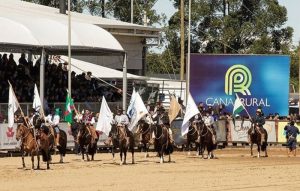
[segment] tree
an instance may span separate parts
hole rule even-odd
[[[287,20],[287,11],[285,7],[280,5],[277,0],[196,0],[192,0],[192,30],[191,28],[192,37],[191,52],[214,53],[251,53],[262,54],[277,53],[281,54],[286,53],[290,50],[291,46],[293,31],[292,27],[283,27],[283,26]],[[169,22],[169,29],[174,31],[170,43],[177,41],[180,37],[178,32],[179,28],[179,14],[177,11],[171,18]],[[177,9],[180,5],[180,0],[174,0],[174,5]],[[185,0],[186,12],[187,13],[188,0]],[[177,45],[170,45],[171,47]]]
[[[30,2],[43,5],[52,7],[59,8],[59,0],[22,0],[25,1]],[[80,14],[83,10],[85,5],[86,5],[86,1],[84,0],[71,0],[71,10],[73,11],[80,12]]]

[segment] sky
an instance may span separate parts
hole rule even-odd
[[[298,43],[300,40],[300,0],[278,0],[280,5],[284,5],[287,9],[288,13],[288,21],[286,22],[286,26],[290,26],[293,27],[294,31],[293,42],[294,45],[298,45]],[[170,0],[158,0],[154,7],[153,7],[159,14],[162,13],[166,14],[167,17],[170,18],[176,10],[175,9]]]

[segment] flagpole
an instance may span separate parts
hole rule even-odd
[[[190,93],[190,64],[190,49],[191,49],[190,45],[191,41],[191,36],[190,38],[191,34],[191,0],[189,0],[189,7],[188,24],[188,53],[187,58],[186,75],[186,102],[187,104],[187,99]]]

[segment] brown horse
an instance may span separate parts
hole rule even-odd
[[[26,153],[27,153],[31,155],[32,167],[33,170],[34,168],[34,156],[37,155],[38,164],[37,165],[37,169],[40,169],[40,161],[39,150],[40,148],[43,155],[43,159],[47,162],[47,169],[50,169],[49,164],[48,151],[49,153],[49,144],[48,139],[46,134],[42,133],[41,132],[40,139],[40,147],[38,144],[34,135],[33,129],[28,128],[23,124],[18,124],[16,135],[16,137],[17,141],[21,140],[22,163],[24,169],[25,167],[24,157]]]
[[[97,139],[93,140],[92,136],[88,128],[85,124],[81,123],[78,124],[79,130],[78,141],[80,148],[80,149],[82,156],[82,160],[84,160],[84,154],[86,154],[87,160],[88,161],[90,161],[89,155],[91,155],[91,159],[92,161],[94,160],[94,156],[96,152],[97,148],[97,142],[99,138],[99,136],[97,133]]]
[[[55,133],[54,127],[53,127],[50,125],[42,125],[45,122],[44,119],[40,118],[38,115],[34,117],[33,122],[34,125],[36,129],[44,131],[48,135],[49,143],[49,149],[50,151],[54,149],[55,143],[56,131]],[[63,157],[64,157],[66,153],[67,141],[67,136],[66,132],[60,129],[60,132],[59,145],[57,148],[60,154],[60,163],[63,163]],[[49,157],[51,161],[51,154],[49,151]],[[42,127],[42,129],[41,130],[41,125]]]
[[[204,158],[204,151],[207,150],[207,158],[209,159],[214,158],[213,150],[216,148],[216,144],[213,143],[213,130],[209,127],[206,126],[202,120],[200,120],[198,124],[199,126],[199,130],[200,142],[199,153],[202,153],[202,158]]]
[[[154,147],[160,158],[160,163],[163,163],[164,161],[164,154],[167,155],[169,155],[169,162],[171,162],[171,154],[173,151],[173,145],[171,144],[168,129],[165,125],[158,125],[156,124],[153,129],[153,130],[155,137],[154,143]]]
[[[145,156],[146,157],[144,158],[149,157],[149,153],[148,155],[150,145],[151,135],[152,134],[151,125],[145,122],[147,121],[143,120],[140,120],[138,124],[138,127],[139,131],[137,133],[141,135],[141,145],[139,145],[141,148],[141,152],[143,149],[146,153]]]
[[[266,130],[264,129],[263,128],[264,137],[264,141],[262,141],[262,136],[260,132],[259,127],[255,126],[254,122],[253,124],[252,122],[251,127],[248,131],[249,142],[250,144],[251,156],[253,156],[253,145],[256,144],[257,144],[257,148],[258,152],[257,157],[258,159],[260,156],[260,152],[261,150],[265,152],[265,157],[268,157],[267,150],[267,144],[268,134]]]
[[[197,142],[199,138],[199,129],[200,131],[199,127],[198,122],[192,122],[189,127],[189,129],[187,135],[187,143],[186,147],[188,148],[188,155],[190,155],[190,152],[192,148],[192,143],[195,143],[197,151],[197,155],[200,155],[200,144],[201,143]]]
[[[134,164],[134,146],[135,146],[133,134],[134,133],[128,132],[127,133],[125,127],[119,126],[115,125],[117,124],[112,124],[111,134],[112,136],[112,149],[113,161],[114,159],[115,153],[115,149],[118,148],[119,148],[120,156],[121,162],[120,160],[120,165],[126,164],[126,160],[127,154],[128,149],[130,149],[132,154],[132,164]],[[129,137],[129,140],[126,138]],[[124,158],[123,156],[124,154]]]

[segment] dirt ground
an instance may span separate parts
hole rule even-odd
[[[144,190],[222,190],[261,190],[265,191],[288,190],[300,190],[300,152],[298,149],[299,157],[293,157],[287,158],[284,148],[272,148],[270,149],[268,158],[261,157],[261,158],[250,157],[249,149],[229,148],[215,151],[217,159],[202,159],[196,156],[193,151],[189,157],[186,152],[177,152],[173,153],[171,163],[160,164],[158,158],[155,153],[150,153],[150,158],[144,158],[144,153],[136,153],[136,164],[119,165],[119,156],[117,155],[115,164],[112,160],[111,154],[107,153],[100,153],[95,156],[95,161],[90,162],[82,161],[80,156],[72,154],[67,155],[64,164],[54,163],[59,160],[59,156],[54,156],[53,160],[54,164],[51,164],[51,170],[45,170],[45,164],[41,163],[42,170],[30,170],[31,162],[29,157],[26,158],[27,169],[21,169],[21,157],[14,157],[0,158],[0,191],[36,190],[51,191],[61,190],[66,191],[87,191]],[[128,156],[128,162],[131,162],[131,156]]]

